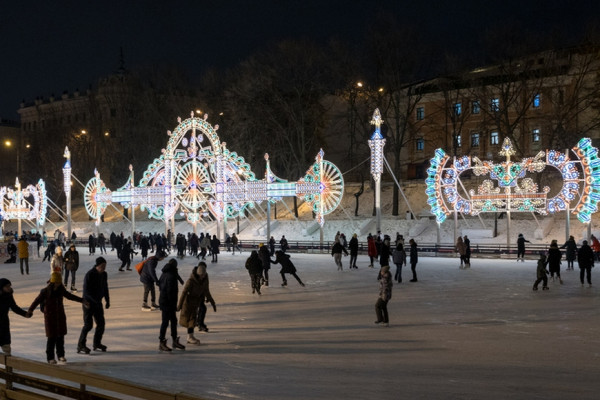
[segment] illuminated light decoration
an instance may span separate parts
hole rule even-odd
[[[386,142],[381,133],[381,125],[383,122],[379,109],[375,109],[371,122],[370,123],[375,126],[375,130],[368,142],[371,152],[371,175],[373,175],[376,180],[380,178],[383,171],[383,156],[384,158],[383,149]]]
[[[63,167],[63,189],[66,195],[68,195],[71,191],[71,173],[72,171],[70,159],[70,152],[66,146],[65,148],[64,157],[67,159]]]
[[[87,183],[84,197],[87,213],[99,223],[102,215],[109,203],[119,203],[125,207],[138,204],[152,218],[167,221],[178,212],[186,217],[187,221],[194,224],[211,213],[218,221],[245,216],[245,211],[263,201],[275,202],[289,196],[300,197],[310,204],[320,225],[324,223],[324,216],[330,213],[340,204],[343,193],[343,176],[335,165],[323,159],[322,149],[318,154],[315,162],[298,182],[290,182],[276,177],[271,170],[268,155],[264,155],[267,165],[265,179],[258,180],[243,157],[228,149],[225,142],[221,142],[217,133],[218,125],[213,126],[207,122],[208,114],[203,118],[195,117],[192,111],[191,117],[183,121],[178,117],[178,126],[172,131],[167,132],[169,139],[166,147],[161,151],[161,155],[148,166],[137,186],[131,185],[131,179],[122,187],[113,192],[107,189],[98,174]]]
[[[23,189],[17,177],[15,184],[15,188],[0,187],[0,215],[2,220],[27,220],[31,221],[35,220],[38,227],[44,226],[47,214],[47,205],[48,199],[44,181],[40,179],[36,185],[37,186],[29,185]]]
[[[505,137],[499,154],[506,157],[505,161],[498,163],[483,161],[476,157],[463,156],[450,163],[450,159],[442,149],[437,149],[427,170],[426,187],[427,201],[438,223],[442,223],[451,212],[455,211],[470,215],[475,215],[486,212],[535,212],[545,214],[569,210],[583,223],[590,223],[592,214],[598,210],[597,204],[600,200],[600,160],[597,149],[592,146],[589,138],[582,138],[571,152],[562,153],[555,150],[540,151],[535,157],[523,159],[520,163],[512,161],[510,157],[516,153],[509,139]],[[526,173],[535,174],[544,171],[546,167],[553,167],[562,174],[562,187],[555,197],[548,197],[551,188],[545,187],[540,190],[535,182]],[[475,176],[489,176],[475,190],[471,189],[468,198],[461,196],[458,188],[460,174],[470,169]]]

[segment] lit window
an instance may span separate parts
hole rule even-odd
[[[462,107],[461,103],[455,103],[453,107],[453,111],[455,116],[457,116],[461,115]]]
[[[416,142],[416,150],[419,151],[423,151],[424,149],[424,139],[422,138],[418,138]]]
[[[499,143],[499,133],[497,132],[491,132],[490,137],[490,145],[498,145]]]
[[[479,114],[480,112],[480,105],[479,101],[473,101],[472,104],[472,114]]]
[[[424,107],[418,107],[416,110],[416,116],[417,120],[423,120],[424,118]]]
[[[533,99],[533,108],[539,108],[541,104],[540,94],[536,94]]]
[[[533,129],[532,132],[532,142],[537,143],[539,143],[541,139],[540,129]]]
[[[480,137],[479,133],[474,133],[472,134],[471,135],[471,147],[479,147],[479,141]]]
[[[495,99],[491,99],[490,106],[490,110],[493,112],[498,112],[500,108],[499,105],[499,98],[493,98]]]

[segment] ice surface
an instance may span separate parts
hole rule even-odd
[[[471,270],[459,270],[458,259],[421,257],[418,265],[419,283],[409,283],[410,271],[403,270],[404,283],[395,284],[389,306],[391,327],[374,326],[378,268],[369,269],[367,256],[359,256],[358,270],[347,270],[348,258],[343,258],[344,270],[338,272],[330,254],[291,254],[306,287],[300,287],[292,277],[283,288],[276,264],[271,271],[271,285],[260,296],[251,294],[250,281],[244,265],[248,252],[234,255],[222,253],[217,264],[208,263],[212,292],[218,307],[216,314],[209,309],[206,321],[211,333],[199,334],[201,346],[187,345],[186,350],[163,355],[157,351],[160,312],[141,312],[142,286],[135,271],[119,272],[115,253],[108,252],[109,283],[111,290],[111,307],[106,313],[105,353],[76,354],[76,344],[82,324],[81,305],[66,300],[69,333],[66,337],[67,366],[57,366],[99,373],[170,391],[183,391],[208,399],[508,399],[596,399],[600,384],[600,329],[598,288],[579,285],[578,271],[563,271],[564,286],[550,281],[550,291],[531,291],[536,265],[533,259],[520,264],[513,260],[473,259]],[[31,320],[10,313],[14,355],[45,362],[45,339],[42,314],[37,310]],[[12,280],[18,305],[27,307],[48,279],[49,263],[31,262],[29,276],[20,275],[17,264],[3,264],[1,276]],[[79,247],[82,261],[76,282],[80,292],[84,273],[92,266],[94,257]],[[180,261],[180,275],[187,279],[196,260],[188,257]],[[179,335],[185,339],[186,331],[179,326]]]

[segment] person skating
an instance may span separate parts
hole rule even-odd
[[[456,250],[460,257],[460,267],[458,268],[462,269],[466,268],[465,263],[466,263],[465,259],[466,255],[466,247],[464,243],[463,239],[460,235],[457,239],[456,244]]]
[[[77,353],[83,352],[89,354],[90,350],[86,345],[87,335],[93,326],[94,321],[96,325],[93,341],[93,349],[105,352],[108,348],[102,344],[102,340],[105,329],[105,324],[104,311],[102,303],[103,298],[105,302],[104,308],[109,309],[110,307],[109,288],[108,288],[106,268],[106,260],[102,257],[97,257],[95,264],[86,274],[84,278],[83,289],[83,298],[88,302],[89,306],[83,308],[83,318],[84,324],[82,328],[77,347]]]
[[[24,275],[23,264],[27,267],[25,271],[28,276],[29,274],[29,245],[26,240],[24,236],[21,237],[17,244],[21,275]]]
[[[470,268],[471,248],[470,244],[470,240],[468,238],[466,234],[463,239],[463,242],[465,246],[465,268]]]
[[[155,284],[158,284],[159,279],[156,274],[156,270],[158,262],[163,260],[166,256],[165,251],[159,250],[155,256],[149,257],[144,263],[140,275],[140,281],[144,284],[144,289],[142,311],[151,311],[159,308],[155,301],[156,301]],[[147,302],[149,292],[151,299],[151,305],[149,306]]]
[[[559,249],[556,240],[552,240],[550,247],[548,250],[548,263],[550,275],[553,281],[555,273],[561,285],[563,283],[560,274],[560,267],[561,263],[562,253]]]
[[[280,248],[283,253],[284,253],[289,249],[289,245],[287,240],[285,237],[285,235],[282,235],[282,236],[279,243],[280,243]]]
[[[236,248],[241,255],[241,253],[242,251],[239,245],[239,240],[235,233],[233,233],[231,237],[232,253],[232,255],[234,255],[236,250]]]
[[[70,274],[71,276],[71,285],[70,290],[73,292],[78,292],[75,286],[76,278],[76,272],[79,266],[79,254],[74,244],[71,244],[64,256],[64,270],[65,268],[64,277],[64,283],[65,287],[68,287],[68,280]]]
[[[59,363],[66,363],[64,344],[64,338],[67,333],[67,326],[66,315],[64,309],[64,298],[73,301],[81,303],[85,306],[89,305],[85,300],[80,297],[68,292],[62,283],[62,278],[61,274],[57,272],[52,272],[49,284],[44,288],[40,292],[29,308],[28,313],[31,316],[39,304],[44,315],[45,330],[47,339],[46,354],[48,363],[53,364],[57,364],[55,357],[55,351]]]
[[[348,256],[348,252],[347,251],[342,245],[339,239],[339,238],[335,240],[334,245],[333,245],[331,250],[331,254],[337,266],[337,270],[343,270],[343,265],[341,260],[342,256],[342,252],[344,252],[346,256]]]
[[[220,252],[220,247],[221,243],[219,239],[218,239],[216,235],[213,235],[211,242],[210,240],[211,245],[212,257],[212,261],[210,262],[218,262],[218,255]]]
[[[595,257],[592,248],[588,244],[587,240],[584,240],[582,245],[578,252],[578,263],[580,270],[580,277],[581,285],[584,286],[584,277],[587,277],[587,281],[590,287],[592,286],[591,279],[591,270],[594,266],[594,261]]]
[[[200,261],[198,266],[194,268],[189,278],[182,289],[182,293],[177,305],[177,311],[180,311],[179,323],[182,327],[187,328],[188,337],[187,338],[187,343],[192,344],[200,344],[200,341],[193,336],[194,329],[197,325],[200,331],[208,332],[208,329],[204,323],[204,317],[206,310],[205,301],[210,302],[215,313],[217,309],[215,302],[211,295],[209,288],[209,280],[206,271],[206,263]],[[201,309],[204,306],[204,313],[203,315]]]
[[[259,243],[259,258],[260,258],[262,262],[264,278],[263,277],[264,284],[265,286],[269,286],[269,278],[268,271],[270,270],[270,266],[271,262],[269,249],[263,243]]]
[[[410,247],[410,258],[411,270],[413,275],[413,279],[410,280],[410,282],[415,282],[419,281],[417,279],[416,268],[418,261],[418,250],[416,241],[414,239],[410,239],[409,243]]]
[[[378,253],[379,253],[379,260],[380,266],[383,266],[388,265],[389,267],[389,261],[391,254],[392,251],[390,245],[390,238],[388,235],[384,235],[384,239],[380,245]]]
[[[245,266],[246,270],[247,269],[251,279],[252,294],[257,293],[261,296],[261,292],[260,290],[261,286],[261,282],[263,270],[262,261],[260,260],[258,252],[254,249],[246,261]]]
[[[357,235],[355,232],[349,242],[350,257],[350,261],[349,268],[357,269],[356,263],[357,261],[358,249],[359,245],[358,242]]]
[[[392,287],[393,285],[391,273],[389,271],[391,267],[387,266],[382,266],[378,277],[379,283],[379,296],[375,305],[377,319],[374,324],[381,324],[384,326],[389,326],[389,317],[387,307],[387,305],[392,296]]]
[[[11,355],[11,343],[10,322],[8,314],[9,310],[11,310],[15,313],[23,317],[30,318],[32,314],[29,314],[18,306],[14,300],[13,289],[9,280],[5,278],[0,278],[0,345],[2,350],[5,355]]]
[[[401,241],[397,241],[396,247],[392,254],[392,260],[396,267],[396,271],[393,279],[400,283],[402,282],[402,267],[405,261],[405,253],[403,244]]]
[[[281,274],[283,282],[282,281],[282,286],[287,286],[287,282],[285,274],[290,274],[297,280],[300,285],[304,287],[305,285],[297,275],[296,272],[297,271],[288,254],[286,254],[280,250],[275,252],[275,261],[270,261],[274,264],[280,264],[281,266],[280,274]]]
[[[522,233],[519,233],[517,241],[517,261],[519,261],[524,262],[525,248],[525,242],[530,243],[530,241],[525,239]]]
[[[546,256],[541,252],[537,265],[536,275],[537,279],[534,283],[533,288],[534,291],[538,290],[539,283],[543,281],[543,290],[547,290],[549,289],[547,285],[548,281],[547,274],[548,276],[548,272],[546,268],[547,263]]]
[[[561,249],[566,248],[565,255],[567,263],[567,270],[574,270],[574,262],[577,258],[577,245],[573,236],[568,237],[570,238],[559,248]]]
[[[377,248],[374,237],[369,233],[368,237],[367,238],[367,245],[368,255],[370,259],[370,263],[369,268],[374,268],[374,260],[377,259],[378,251],[377,253]]]
[[[130,240],[124,239],[122,248],[119,254],[119,257],[122,263],[119,269],[122,273],[124,266],[129,272],[131,269],[131,260],[132,254],[138,254],[132,248],[132,244]]]
[[[52,257],[50,267],[51,265],[51,273],[56,272],[62,274],[64,266],[64,264],[63,251],[61,246],[56,246],[55,250],[55,254]]]
[[[185,350],[185,346],[180,343],[177,333],[177,318],[176,314],[178,306],[178,279],[177,260],[173,258],[162,268],[162,273],[158,283],[160,291],[159,302],[162,320],[159,333],[159,351],[171,351],[172,349],[167,346],[167,342],[165,337],[167,329],[170,325],[171,331],[171,335],[173,342],[173,348],[181,350]]]

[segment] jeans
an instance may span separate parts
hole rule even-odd
[[[160,327],[159,340],[164,341],[165,337],[168,326],[171,325],[171,337],[175,339],[177,338],[177,319],[176,312],[175,308],[169,307],[161,307],[162,318],[162,322]]]
[[[64,341],[64,336],[57,337],[48,337],[47,340],[46,352],[47,356],[47,361],[52,360],[56,357],[54,352],[56,347],[56,354],[59,358],[65,356]]]
[[[580,279],[582,286],[584,283],[584,276],[587,275],[587,281],[591,286],[591,266],[587,267],[580,268]]]
[[[389,300],[384,300],[380,298],[378,298],[378,299],[375,306],[377,318],[377,322],[380,322],[389,323],[389,317],[388,315],[387,304]]]
[[[71,286],[73,287],[75,286],[76,276],[76,271],[74,270],[70,270],[66,268],[64,270],[64,285],[67,286],[69,275],[70,273],[71,275]]]
[[[143,302],[147,304],[148,294],[150,293],[152,303],[155,303],[156,298],[155,291],[155,287],[154,283],[149,283],[151,284],[144,283],[144,291]]]
[[[24,273],[23,268],[23,263],[25,263],[26,267],[26,274],[29,274],[29,269],[28,258],[20,258],[20,270],[22,275]]]
[[[83,307],[83,315],[84,325],[81,331],[78,344],[79,347],[84,347],[86,344],[87,335],[93,326],[93,320],[96,324],[96,328],[93,341],[94,346],[101,345],[103,334],[105,330],[105,324],[104,311],[101,303],[95,305],[90,305],[90,308]]]
[[[398,282],[402,282],[401,271],[402,273],[402,264],[395,264],[396,266],[396,272],[394,278]]]

